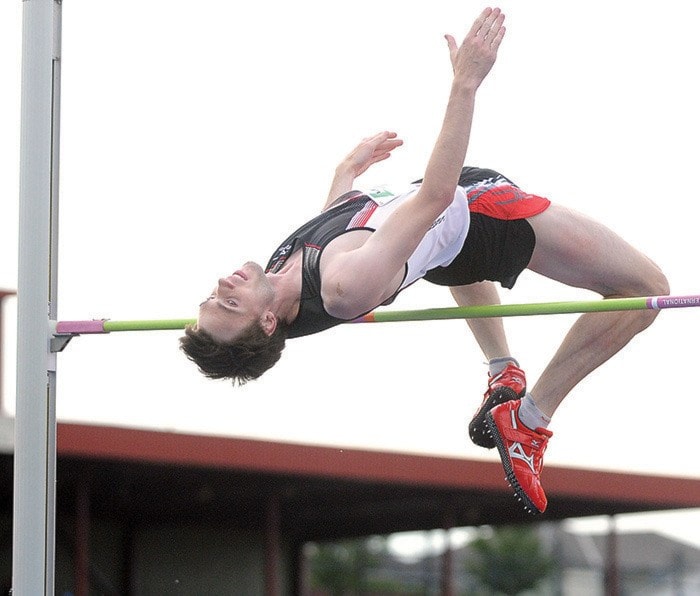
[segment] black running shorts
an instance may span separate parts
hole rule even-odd
[[[512,288],[521,272],[527,267],[535,246],[535,234],[527,219],[507,220],[496,219],[480,213],[472,213],[469,231],[461,251],[449,266],[432,269],[423,278],[432,283],[445,286],[459,286],[487,280],[501,283],[504,288]]]

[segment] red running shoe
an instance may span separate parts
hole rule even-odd
[[[531,513],[544,512],[547,506],[547,499],[540,482],[540,475],[543,464],[543,455],[552,432],[540,427],[535,430],[531,430],[520,422],[518,412],[522,402],[518,400],[505,403],[495,407],[486,416],[486,422],[494,440],[507,475],[506,479],[514,490],[516,497],[523,502],[526,510]]]
[[[486,424],[486,414],[494,407],[508,401],[521,399],[526,394],[526,383],[525,372],[510,362],[501,372],[489,377],[488,388],[484,395],[483,401],[475,413],[468,426],[469,436],[472,442],[479,446],[491,449],[495,444]]]

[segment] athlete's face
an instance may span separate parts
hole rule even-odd
[[[262,268],[257,263],[249,262],[227,277],[221,278],[207,299],[200,304],[197,327],[208,333],[217,341],[223,343],[231,343],[255,322],[262,325],[264,330],[270,334],[274,331],[276,320],[270,309],[274,295],[274,291]]]

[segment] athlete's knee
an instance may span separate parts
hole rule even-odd
[[[656,266],[656,274],[651,281],[653,287],[653,291],[648,295],[653,296],[662,296],[670,294],[670,284],[666,276],[660,268]]]
[[[641,286],[636,295],[653,296],[661,296],[670,294],[670,287],[668,279],[662,270],[655,264],[650,262],[649,266],[640,271],[639,281]]]
[[[611,285],[602,284],[604,289],[600,292],[605,298],[637,297],[646,296],[661,296],[670,294],[669,282],[663,271],[652,261],[643,256],[641,261],[639,260],[632,266],[627,267],[628,274],[621,277],[614,276]]]

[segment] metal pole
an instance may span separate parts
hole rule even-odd
[[[264,552],[265,566],[265,596],[279,596],[280,592],[279,576],[280,564],[280,553],[281,509],[280,496],[273,494],[267,499],[266,507],[265,554]]]
[[[90,515],[91,499],[91,479],[85,475],[78,482],[76,488],[76,509],[74,563],[74,596],[89,596],[90,592],[90,533],[91,519]]]
[[[451,538],[450,531],[455,525],[455,515],[453,509],[449,508],[443,513],[443,525],[445,542],[444,545],[444,550],[442,554],[441,577],[440,583],[442,596],[455,596],[456,593],[454,579],[454,560],[453,551],[450,538]]]
[[[61,0],[25,0],[23,4],[22,78],[21,117],[17,368],[17,387],[15,429],[13,560],[13,595],[18,596],[50,595],[54,593],[56,428],[55,405],[55,355],[50,352],[50,320],[55,318],[57,221],[61,19]]]
[[[619,596],[620,592],[619,561],[618,544],[618,540],[615,516],[611,515],[609,518],[609,529],[607,537],[607,543],[604,576],[604,592],[605,596]]]

